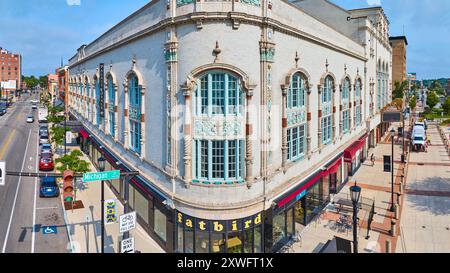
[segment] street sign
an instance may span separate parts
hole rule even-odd
[[[134,253],[135,244],[134,239],[135,238],[129,238],[121,241],[121,253]]]
[[[131,230],[136,228],[136,213],[135,211],[127,214],[125,214],[120,216],[119,225],[120,229],[120,233],[123,233]]]
[[[104,206],[105,216],[105,220],[104,218],[105,224],[112,224],[117,222],[117,203],[115,199],[111,199],[109,200],[105,200]]]
[[[57,227],[55,226],[42,226],[42,232],[44,235],[57,234]]]
[[[87,173],[83,174],[83,183],[94,182],[96,181],[109,180],[119,179],[120,177],[120,170],[115,170],[111,171],[102,172],[92,173]]]
[[[4,186],[5,185],[6,175],[6,163],[4,162],[0,162],[0,186]]]

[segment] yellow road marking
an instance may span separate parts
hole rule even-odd
[[[8,147],[12,140],[14,135],[15,135],[16,129],[15,127],[8,135],[6,142],[5,142],[0,151],[0,160],[4,158],[3,157],[6,152]]]

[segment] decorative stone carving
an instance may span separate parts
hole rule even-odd
[[[287,119],[288,127],[293,125],[298,124],[304,123],[307,121],[307,117],[306,108],[302,108],[304,109],[296,110],[288,110],[287,115]]]
[[[241,3],[243,3],[252,5],[260,7],[259,6],[261,5],[260,0],[241,0]]]
[[[208,139],[228,137],[234,137],[245,138],[245,123],[244,118],[234,119],[228,119],[221,117],[219,118],[195,118],[194,123],[194,138],[203,139]]]
[[[190,4],[195,2],[195,0],[177,0],[176,2],[176,6],[179,7]]]

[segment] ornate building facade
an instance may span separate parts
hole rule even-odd
[[[88,45],[83,45],[69,62],[69,102],[71,114],[82,122],[85,128],[81,133],[82,146],[95,163],[100,154],[108,159],[107,169],[136,170],[141,174],[132,179],[128,191],[124,181],[109,181],[111,186],[121,200],[129,192],[129,204],[137,213],[140,222],[162,247],[169,252],[276,252],[294,232],[307,225],[342,187],[366,157],[369,148],[375,146],[380,136],[380,110],[391,101],[391,49],[388,38],[388,21],[381,7],[347,11],[324,0],[293,3],[281,0],[200,1],[186,0],[154,1],[149,3]]]

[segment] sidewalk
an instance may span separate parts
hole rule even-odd
[[[66,223],[68,227],[70,240],[72,243],[72,252],[77,253],[101,253],[101,224],[100,220],[101,216],[101,182],[87,183],[89,184],[78,185],[76,200],[81,200],[85,208],[65,211]],[[164,253],[163,249],[146,233],[142,227],[138,224],[135,230],[130,231],[130,237],[135,237],[135,249],[145,253]],[[119,231],[119,223],[109,225],[105,225],[105,253],[120,253],[119,245],[121,238]],[[105,181],[105,200],[112,199],[117,199]],[[117,203],[118,217],[123,214],[124,209],[119,200]],[[90,162],[89,158],[83,154],[83,160]],[[91,172],[97,172],[97,171],[91,163]],[[69,147],[68,151],[79,148]]]
[[[349,199],[349,188],[354,185],[356,180],[358,186],[362,187],[361,194],[361,198],[369,202],[375,201],[375,214],[372,224],[369,238],[366,238],[367,234],[367,224],[369,216],[369,211],[365,210],[359,210],[358,216],[360,220],[358,231],[358,248],[360,253],[382,253],[386,252],[386,241],[391,241],[391,252],[394,249],[396,244],[395,237],[390,236],[391,224],[394,214],[390,211],[391,203],[391,173],[383,171],[383,155],[391,155],[392,151],[391,142],[388,136],[385,142],[379,143],[376,148],[369,150],[368,158],[340,192],[334,196],[332,201],[338,198]],[[340,237],[348,240],[353,241],[353,231],[348,229],[343,231],[336,228],[336,220],[339,219],[339,214],[334,210],[334,206],[330,204],[326,209],[323,216],[310,224],[303,232],[301,243],[294,244],[293,248],[296,253],[316,253],[325,245],[328,240],[332,240],[334,236]],[[401,175],[403,171],[403,164],[400,164],[402,151],[402,142],[394,141],[394,202],[397,202],[397,193],[400,189]],[[370,161],[370,155],[373,153],[376,159],[374,167]],[[401,124],[394,124],[393,127],[396,128]]]

